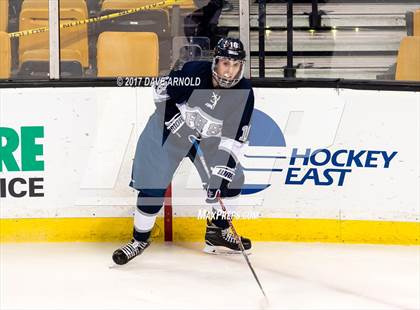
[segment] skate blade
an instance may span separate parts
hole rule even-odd
[[[120,269],[127,265],[127,263],[125,264],[120,265],[122,264],[116,264],[114,261],[112,264],[107,267],[110,269]]]
[[[203,250],[203,252],[210,254],[217,255],[235,255],[242,254],[241,250],[237,251],[220,246],[214,246],[208,245],[206,244]],[[251,250],[245,250],[245,253],[248,255],[252,254]]]

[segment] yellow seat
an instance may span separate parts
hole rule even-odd
[[[133,9],[159,2],[159,0],[104,0],[102,4],[101,9],[102,15],[108,15],[107,11],[112,12],[123,10]],[[156,17],[159,24],[159,28],[163,28],[165,32],[168,27],[169,29],[169,14],[167,8],[157,8],[156,10],[162,13],[162,18]],[[125,18],[129,20],[132,15],[128,15]],[[137,26],[136,21],[131,26],[136,27]],[[160,33],[160,29],[152,32]],[[146,30],[140,30],[143,31],[151,31],[148,29]],[[119,20],[116,19],[117,24]],[[150,24],[148,21],[146,24]],[[123,19],[123,16],[120,20]]]
[[[20,31],[44,27],[48,27],[48,0],[25,0],[22,5],[19,28]],[[88,67],[89,63],[87,25],[81,25],[60,30],[60,49],[76,50],[80,52],[83,67]],[[85,20],[88,16],[86,4],[84,0],[62,0],[60,3],[60,23],[66,23],[79,20]],[[22,57],[26,51],[39,49],[42,50],[48,49],[49,45],[49,39],[48,32],[44,32],[27,36],[20,37],[19,42],[19,63],[22,64]]]
[[[416,36],[420,36],[420,9],[419,9],[415,11],[413,17],[413,35]]]
[[[49,4],[48,3],[49,0],[24,0],[21,7],[21,11],[25,9],[43,9],[48,8]],[[87,7],[86,2],[85,0],[60,0],[60,7],[71,7],[84,10],[86,14],[87,15],[88,15],[88,11]]]
[[[34,50],[26,51],[22,56],[22,63],[17,73],[17,79],[48,79],[49,73],[49,50],[44,49],[42,50]],[[75,50],[61,49],[61,59],[65,59],[60,62],[60,74],[61,78],[79,78],[83,77],[83,68],[81,64],[81,56],[80,52]]]
[[[40,49],[36,50],[30,50],[25,52],[22,56],[22,63],[24,63],[28,61],[49,61],[49,50],[47,49]],[[60,49],[60,60],[73,61],[81,63],[82,63],[82,56],[79,50]]]
[[[140,7],[160,2],[163,0],[104,0],[101,9],[104,10],[127,9],[139,8]],[[177,2],[173,4],[175,5],[179,5],[181,9],[196,9],[196,7],[193,0],[180,0]],[[170,5],[165,8],[172,8],[173,5]]]
[[[8,0],[0,0],[0,31],[8,32],[8,17],[9,5]]]
[[[156,9],[139,11],[139,12],[127,15],[114,19],[96,24],[95,30],[98,35],[103,32],[149,32],[156,33],[159,41],[159,50],[160,68],[165,68],[169,69],[170,63],[171,39],[171,32],[169,10],[168,8],[161,8],[157,7]],[[159,2],[161,0],[106,0],[102,3],[100,15],[102,16],[129,9],[133,9]]]
[[[10,78],[11,70],[11,48],[10,39],[7,33],[5,32],[0,32],[0,79],[6,79]]]
[[[415,81],[420,81],[420,36],[411,36],[403,38],[400,44],[400,47],[398,52],[396,74],[396,80]]]
[[[99,35],[97,46],[97,55],[98,77],[138,76],[157,76],[159,72],[159,53],[158,38],[155,33],[147,32],[104,32]]]

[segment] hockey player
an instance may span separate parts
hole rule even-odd
[[[135,210],[133,238],[131,242],[115,251],[112,256],[115,263],[122,265],[143,252],[150,244],[149,238],[157,216],[164,202],[164,194],[177,168],[184,157],[188,157],[192,160],[201,176],[207,193],[207,202],[217,204],[217,197],[233,197],[239,195],[244,181],[243,171],[238,160],[241,150],[249,135],[251,117],[254,105],[254,97],[250,81],[243,78],[245,55],[244,47],[240,40],[232,38],[223,38],[216,44],[213,62],[195,61],[186,63],[181,70],[171,72],[166,82],[155,87],[155,98],[156,110],[150,118],[138,141],[133,165],[131,186],[138,191],[137,206]],[[228,221],[220,215],[207,221],[204,251],[210,253],[240,253],[240,248],[229,227]],[[197,140],[204,154],[211,176],[209,180],[200,161],[195,159],[196,149],[192,144],[192,140]],[[199,85],[183,86],[183,79],[199,77]],[[251,240],[241,237],[245,250],[251,250]]]

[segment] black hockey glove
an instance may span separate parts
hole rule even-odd
[[[227,194],[229,191],[229,185],[232,181],[235,175],[235,171],[236,163],[232,156],[228,153],[219,149],[214,162],[216,163],[212,169],[212,173],[209,180],[207,188],[207,197],[206,202],[211,203],[217,202],[217,196],[223,197],[228,196]],[[220,162],[222,164],[216,164]]]
[[[172,119],[164,123],[169,131],[173,134],[179,138],[186,139],[187,138],[190,142],[193,135],[195,139],[200,140],[200,136],[198,132],[187,125],[181,114],[182,113],[177,113]]]

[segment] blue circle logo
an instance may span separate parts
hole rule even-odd
[[[260,110],[254,109],[251,122],[251,130],[249,138],[249,147],[282,147],[286,146],[286,142],[283,133],[275,121],[268,115]],[[242,188],[241,193],[243,195],[255,194],[268,188],[271,184],[255,184],[245,183]],[[245,167],[243,168],[245,175],[255,172],[269,171],[272,172],[281,172],[281,169],[269,169],[258,167]],[[281,156],[265,156],[264,154],[260,155],[249,155],[245,154],[245,158],[263,158],[265,159],[270,158],[274,159],[277,158],[281,158]]]

